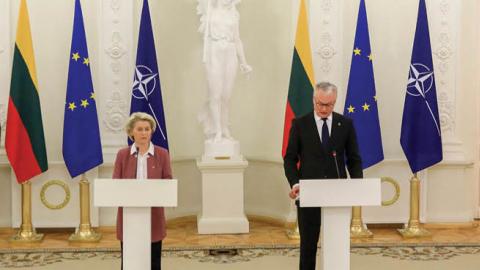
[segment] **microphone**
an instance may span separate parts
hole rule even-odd
[[[336,168],[337,176],[338,179],[340,179],[340,176],[338,163],[337,158],[337,154],[335,150],[332,150],[332,155],[334,159]]]
[[[330,137],[329,143],[331,151],[331,154],[334,159],[335,163],[336,170],[337,174],[337,178],[340,179],[339,166],[338,167],[337,153],[335,149],[335,143],[333,139],[331,138]]]

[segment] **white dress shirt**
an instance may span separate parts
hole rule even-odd
[[[154,147],[152,143],[150,143],[147,152],[143,154],[137,153],[137,149],[135,145],[136,144],[132,144],[130,154],[133,155],[137,155],[137,164],[136,179],[146,179],[148,178],[147,171],[148,173],[147,166],[147,159],[149,155],[153,156],[154,154]]]
[[[322,133],[323,121],[321,117],[317,116],[316,112],[315,114],[314,112],[314,116],[317,128],[317,131],[322,142],[323,142]],[[326,119],[329,135],[331,135],[331,129],[332,125],[333,113],[332,113],[327,117],[327,121]]]

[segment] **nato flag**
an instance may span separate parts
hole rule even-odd
[[[134,80],[132,92],[131,107],[130,113],[137,112],[144,112],[150,114],[155,120],[157,124],[157,128],[152,137],[152,142],[156,145],[168,149],[168,143],[163,105],[161,91],[160,79],[158,70],[155,46],[149,9],[148,0],[144,0],[141,18],[135,71],[134,74]],[[133,143],[129,139],[129,144]]]
[[[425,0],[420,0],[412,55],[406,92],[402,123],[400,143],[408,160],[412,172],[415,173],[436,164],[442,160],[442,149],[441,132],[438,109],[433,65]]]
[[[362,167],[365,169],[383,160],[384,158],[379,120],[373,68],[372,62],[373,58],[370,45],[366,9],[364,0],[361,0],[359,8],[354,45],[345,105],[344,114],[353,119],[354,126],[357,134],[359,147],[362,160]]]
[[[80,0],[76,0],[71,48],[66,96],[64,119],[63,142],[63,157],[71,177],[75,177],[103,163],[102,148],[101,144],[94,91],[92,81],[87,45]]]

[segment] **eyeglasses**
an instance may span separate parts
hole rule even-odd
[[[334,106],[336,104],[334,103],[316,103],[315,101],[315,104],[314,102],[315,106],[320,107],[324,107],[329,108]]]

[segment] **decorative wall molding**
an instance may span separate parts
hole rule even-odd
[[[339,89],[344,89],[342,84],[343,78],[343,72],[342,59],[344,50],[342,41],[343,13],[342,1],[322,0],[318,1],[310,0],[309,13],[309,17],[310,35],[312,47],[312,57],[316,82],[328,80],[336,83]],[[340,92],[337,104],[343,104],[343,94]]]
[[[119,91],[115,91],[111,93],[111,96],[106,102],[104,118],[103,120],[106,128],[113,133],[118,133],[122,131],[124,127],[125,120],[128,116],[128,105],[124,99]]]
[[[332,66],[332,59],[337,53],[332,44],[333,40],[332,33],[333,28],[329,27],[331,23],[332,1],[330,0],[324,0],[320,2],[320,9],[324,15],[320,21],[322,26],[323,30],[320,30],[319,41],[319,45],[313,49],[315,54],[320,56],[321,60],[319,64],[321,70],[325,73],[330,73]],[[311,26],[314,27],[314,25]]]
[[[333,39],[330,33],[323,33],[320,38],[321,45],[320,47],[315,49],[315,54],[317,54],[321,57],[322,61],[320,62],[320,66],[321,70],[325,73],[329,73],[331,71],[332,67],[332,59],[337,53],[337,52],[332,45],[332,39]]]
[[[103,0],[98,2],[100,12],[98,21],[100,33],[99,45],[100,57],[100,83],[102,91],[97,94],[99,97],[99,112],[101,121],[100,125],[102,136],[105,163],[109,163],[113,162],[114,156],[119,147],[125,145],[126,136],[123,130],[123,126],[129,114],[129,104],[133,70],[134,49],[133,37],[134,16],[135,6],[134,1],[126,0]]]
[[[342,48],[342,39],[340,33],[342,33],[342,23],[343,17],[338,14],[342,14],[342,5],[341,1],[323,0],[306,0],[309,25],[311,48],[315,77],[315,81],[328,80],[337,82],[341,82],[342,76],[341,56]],[[292,39],[295,39],[296,27],[300,1],[292,1]],[[341,89],[341,85],[337,85]]]
[[[110,6],[111,8],[114,12],[118,12],[120,10],[121,6],[121,0],[113,0],[110,2]]]
[[[459,40],[458,35],[460,24],[460,13],[461,1],[457,0],[437,0],[429,2],[429,17],[431,28],[430,34],[431,38],[437,89],[437,95],[444,147],[444,159],[449,159],[458,160],[465,159],[462,143],[458,137],[456,125],[457,123],[456,103],[458,87],[458,74]]]
[[[451,4],[448,0],[443,0],[437,3],[432,13],[439,17],[434,25],[435,32],[432,31],[433,43],[433,50],[434,58],[437,63],[436,72],[439,108],[441,116],[442,126],[442,134],[445,136],[451,136],[455,134],[455,98],[456,94],[455,75],[455,59],[458,55],[455,49],[458,45],[456,41],[456,34],[453,28],[455,27],[455,11]]]
[[[110,68],[114,75],[113,79],[113,83],[118,86],[120,82],[120,78],[122,71],[122,58],[127,52],[122,43],[122,41],[121,34],[116,31],[112,33],[112,38],[110,46],[106,49],[107,56],[108,55],[111,59]]]

